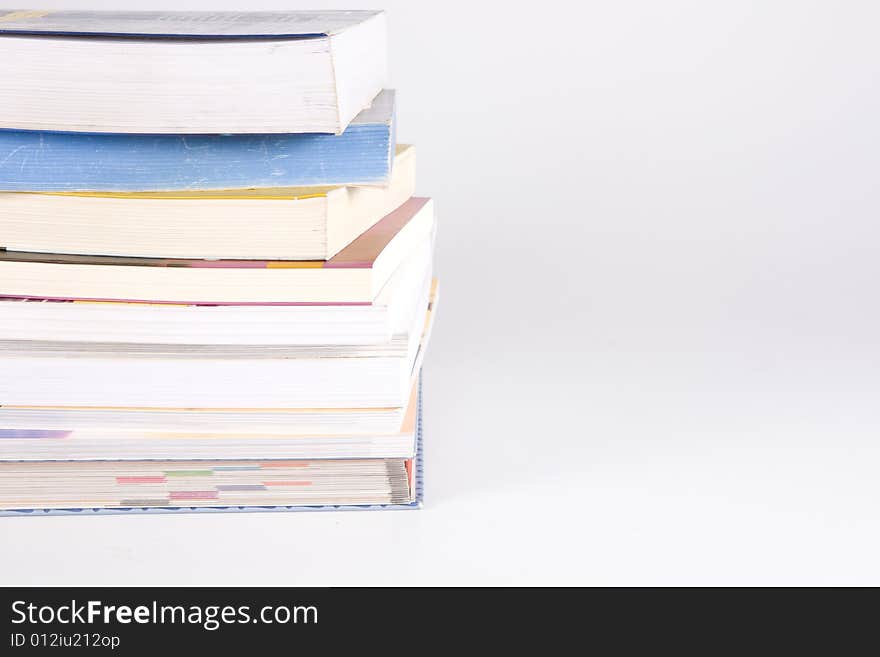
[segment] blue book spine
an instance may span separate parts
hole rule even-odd
[[[315,185],[380,184],[387,181],[390,171],[390,154],[394,148],[391,131],[386,126],[351,126],[342,135],[308,134],[274,135],[122,135],[0,131],[0,190],[46,192],[71,191],[144,191],[218,189]]]
[[[341,135],[315,134],[162,135],[106,134],[0,130],[0,191],[61,192],[70,191],[154,191],[195,190],[362,184],[384,184],[388,182],[395,143],[393,92],[384,91],[371,107],[360,114]]]

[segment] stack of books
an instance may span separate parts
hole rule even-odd
[[[396,143],[395,92],[387,89],[385,14],[373,11],[220,13],[58,12],[0,10],[0,397],[0,512],[10,514],[264,510],[339,508],[414,508],[421,503],[420,371],[439,293],[431,272],[435,224],[432,200],[415,197],[415,147]]]

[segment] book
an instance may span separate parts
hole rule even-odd
[[[425,238],[394,272],[371,304],[314,305],[266,304],[225,305],[188,305],[136,302],[64,300],[50,300],[30,298],[0,298],[0,340],[35,340],[65,342],[146,343],[162,344],[365,345],[390,342],[393,335],[406,332],[418,310],[427,304],[431,282],[433,240]]]
[[[415,192],[415,147],[398,145],[388,186],[384,187],[327,186],[161,192],[90,192],[48,193],[16,192],[0,193],[0,247],[10,251],[199,259],[329,260],[373,224],[409,199]]]
[[[0,463],[0,509],[9,510],[24,508],[108,508],[182,506],[186,507],[372,504],[402,504],[411,500],[404,459],[379,459],[300,461],[261,461],[162,461]]]
[[[413,374],[418,370],[430,336],[439,291],[435,281],[429,305],[417,316],[407,334],[395,336],[390,343],[364,346],[168,345],[133,343],[44,342],[31,340],[0,341],[0,358],[3,362],[3,375],[0,379],[0,399],[4,405],[31,406],[80,406],[227,408],[313,408],[390,407],[406,406]]]
[[[239,407],[207,408],[77,406],[33,406],[0,404],[0,425],[7,430],[31,431],[35,429],[64,432],[77,431],[115,431],[153,433],[171,432],[214,433],[231,432],[282,433],[312,436],[390,434],[397,432],[405,416],[406,406],[347,408],[243,408]]]
[[[203,260],[131,258],[0,251],[0,296],[41,298],[163,302],[189,304],[281,303],[306,304],[372,303],[398,266],[424,241],[431,238],[434,228],[433,204],[428,198],[412,198],[378,222],[328,261],[283,261]]]
[[[393,432],[348,433],[343,426],[338,434],[320,434],[298,433],[289,429],[271,432],[252,427],[225,428],[217,431],[190,431],[178,429],[171,431],[128,430],[117,427],[98,429],[44,429],[37,426],[25,429],[0,428],[0,461],[31,461],[154,460],[239,459],[278,459],[411,458],[415,455],[415,431],[418,382],[412,385],[403,420]]]
[[[387,90],[380,93],[369,108],[361,112],[341,135],[317,134],[173,134],[159,135],[71,133],[0,130],[0,191],[62,192],[67,191],[106,191],[129,192],[199,190],[328,185],[384,185],[388,183],[395,148],[394,111],[394,91]]]
[[[387,81],[385,16],[379,11],[190,12],[0,10],[0,129],[137,133],[341,133],[357,113],[368,105]]]
[[[150,513],[235,512],[416,509],[422,507],[424,491],[424,464],[422,394],[419,390],[416,424],[416,453],[413,459],[314,461],[269,460],[213,461],[192,461],[6,462],[0,463],[0,516],[128,514]],[[384,479],[379,463],[385,466]]]

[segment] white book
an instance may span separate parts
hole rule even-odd
[[[0,10],[0,127],[8,129],[119,133],[341,133],[358,112],[367,107],[387,82],[385,14],[376,11],[182,12]]]
[[[379,221],[328,261],[205,260],[162,258],[137,258],[0,251],[0,296],[101,301],[127,301],[188,304],[372,304],[399,265],[434,232],[433,204],[430,199],[414,197]]]
[[[74,512],[91,514],[103,510],[128,513],[137,512],[193,511],[294,510],[298,508],[349,505],[367,508],[371,505],[406,505],[413,509],[419,501],[419,490],[407,459],[295,460],[100,461],[0,463],[0,515],[43,514],[42,510],[60,513]]]
[[[428,341],[438,292],[435,284],[428,304],[406,335],[395,336],[389,343],[365,346],[168,345],[139,343],[118,344],[76,342],[0,341],[3,375],[0,379],[0,399],[4,405],[29,406],[95,406],[195,408],[306,408],[403,407],[409,397],[410,385]]]
[[[0,340],[31,340],[69,342],[243,345],[369,345],[389,342],[394,335],[406,333],[417,315],[427,302],[431,279],[433,238],[425,238],[395,271],[372,304],[364,305],[192,305],[110,302],[55,301],[40,299],[16,298],[0,299]]]
[[[358,436],[388,434],[397,432],[405,416],[406,406],[363,408],[245,408],[237,407],[221,408],[121,407],[99,406],[34,406],[5,404],[0,407],[0,425],[6,430],[80,431],[169,432],[184,432],[220,434],[249,432],[319,436],[342,435]]]
[[[255,424],[214,431],[197,431],[180,426],[162,430],[112,426],[72,429],[46,429],[41,423],[28,428],[10,428],[0,425],[0,461],[146,460],[225,459],[307,459],[414,458],[416,451],[416,421],[418,401],[418,379],[412,383],[410,396],[401,422],[385,431],[353,432],[346,426],[336,426],[337,433],[319,433],[299,432],[289,427],[269,431]]]

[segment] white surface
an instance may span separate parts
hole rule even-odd
[[[419,191],[437,198],[443,300],[426,368],[427,507],[422,512],[0,519],[0,561],[6,583],[168,584],[880,584],[878,504],[880,497],[880,313],[878,309],[880,169],[880,48],[875,34],[880,8],[870,2],[705,2],[543,3],[517,14],[500,3],[447,1],[443,3],[388,2],[391,72],[399,97],[400,138],[419,146]],[[243,4],[192,1],[186,7],[232,8]]]

